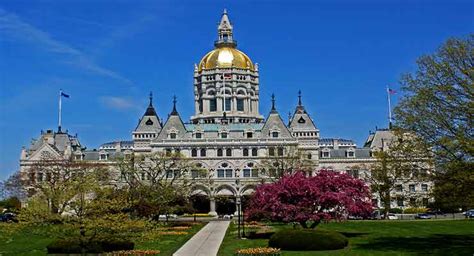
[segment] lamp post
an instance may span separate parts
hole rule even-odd
[[[236,200],[237,211],[238,223],[238,236],[239,240],[241,238],[240,225],[241,224],[240,221],[240,208],[241,204],[240,197],[237,197]]]

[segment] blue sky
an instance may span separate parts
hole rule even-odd
[[[172,107],[172,95],[177,94],[179,114],[187,121],[193,113],[193,91],[192,84],[193,64],[212,48],[216,35],[216,25],[224,8],[228,9],[234,28],[234,35],[241,49],[260,65],[261,87],[261,113],[266,115],[270,109],[270,95],[275,92],[279,113],[286,119],[288,111],[294,111],[299,88],[303,91],[303,102],[319,128],[323,137],[338,137],[354,139],[361,147],[370,130],[387,125],[386,85],[399,89],[398,81],[402,73],[415,70],[417,57],[433,52],[448,38],[454,36],[466,36],[474,27],[474,1],[269,1],[87,1],[28,1],[17,0],[0,2],[0,180],[17,170],[21,147],[26,146],[43,130],[57,128],[58,91],[60,87],[72,97],[63,101],[63,127],[79,137],[83,145],[94,148],[107,141],[128,140],[147,104],[149,90],[154,92],[156,109],[161,117],[166,117]]]

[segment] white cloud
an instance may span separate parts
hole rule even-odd
[[[122,110],[137,110],[141,108],[132,100],[128,98],[119,97],[115,96],[102,96],[104,97],[100,97],[100,102],[107,107],[112,109],[124,111]]]
[[[25,22],[19,17],[0,8],[0,33],[0,37],[9,38],[30,42],[53,53],[60,55],[67,58],[66,63],[96,74],[107,77],[112,78],[127,84],[133,84],[130,80],[111,70],[103,67],[96,63],[89,57],[81,51],[75,48],[70,46],[66,43],[56,40],[47,33]]]

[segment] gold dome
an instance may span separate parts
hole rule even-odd
[[[255,72],[254,66],[251,60],[247,55],[240,51],[234,48],[230,47],[218,47],[210,52],[204,56],[200,62],[198,68],[199,73],[204,69],[223,68],[228,68],[232,67],[244,69],[249,69]]]

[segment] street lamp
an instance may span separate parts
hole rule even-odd
[[[236,200],[237,211],[238,223],[238,236],[239,240],[241,238],[240,225],[241,224],[240,221],[240,211],[241,213],[240,208],[241,204],[240,197],[237,197]]]

